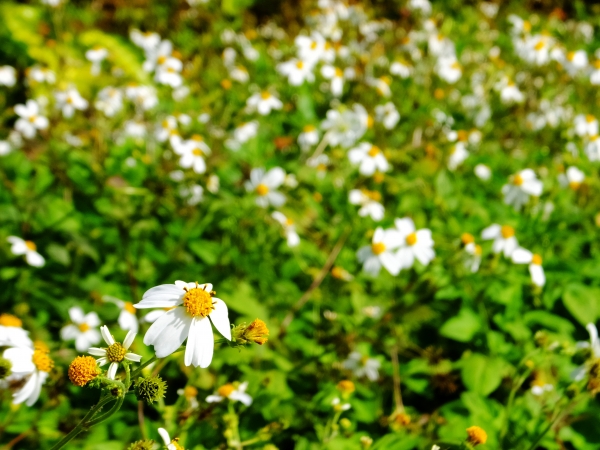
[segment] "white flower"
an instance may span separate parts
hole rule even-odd
[[[400,272],[402,265],[399,259],[394,251],[402,244],[401,236],[397,230],[384,230],[378,226],[373,236],[371,245],[362,247],[358,250],[357,255],[359,262],[363,263],[363,270],[370,275],[375,276],[379,274],[382,266],[391,274],[395,276]]]
[[[385,211],[384,206],[380,203],[381,199],[381,195],[380,192],[354,189],[349,192],[349,203],[361,206],[358,213],[360,217],[370,216],[376,222],[381,220],[384,216]]]
[[[378,94],[382,96],[387,98],[391,96],[391,87],[390,89],[391,80],[388,76],[382,76],[384,77],[376,78],[368,77],[365,79],[365,83],[370,86],[375,88]]]
[[[182,447],[179,443],[179,438],[174,438],[172,441],[169,434],[164,428],[158,428],[158,431],[160,435],[163,440],[167,450],[178,450],[182,449]]]
[[[123,93],[121,89],[108,86],[99,91],[97,99],[94,104],[95,108],[102,112],[108,117],[113,117],[123,108]]]
[[[195,409],[199,407],[199,403],[197,399],[198,392],[196,388],[192,386],[188,385],[183,389],[178,389],[177,394],[184,397],[190,405],[190,409]]]
[[[316,127],[312,125],[308,125],[304,126],[303,131],[299,134],[298,139],[298,143],[301,149],[304,151],[308,150],[310,147],[316,145],[319,141],[319,133]]]
[[[450,56],[448,57],[443,57],[439,58],[435,68],[438,76],[448,83],[453,84],[461,78],[462,74],[462,68],[454,56]]]
[[[501,101],[505,104],[522,103],[525,98],[522,92],[518,88],[514,82],[506,77],[501,82],[499,87],[500,93],[500,97]]]
[[[108,56],[108,52],[105,48],[99,47],[94,47],[86,52],[85,57],[92,63],[91,74],[95,76],[99,74],[101,67],[101,62]]]
[[[245,392],[248,386],[248,382],[244,382],[239,384],[236,388],[234,384],[227,384],[219,388],[215,394],[209,395],[206,399],[207,402],[210,403],[220,402],[226,399],[233,401],[238,401],[242,402],[245,406],[250,406],[252,402],[252,397]]]
[[[172,57],[173,49],[172,43],[168,40],[163,40],[156,43],[154,47],[145,48],[146,52],[146,60],[143,64],[143,69],[148,72],[151,72],[165,64],[170,64],[170,59],[177,59]],[[152,41],[153,44],[156,41]]]
[[[25,383],[18,391],[13,394],[13,404],[19,404],[25,402],[27,406],[31,406],[38,400],[41,390],[41,388],[54,364],[47,351],[40,347],[33,348],[25,347],[19,348],[10,348],[4,351],[3,356],[12,363],[10,379],[26,379]]]
[[[321,73],[323,77],[330,81],[330,89],[332,94],[337,97],[341,96],[343,91],[344,81],[347,77],[344,71],[338,67],[336,67],[329,65],[324,65],[321,69]]]
[[[600,60],[597,60],[593,62],[592,66],[593,68],[590,74],[590,83],[593,85],[600,85]]]
[[[201,202],[203,198],[203,194],[204,190],[202,186],[198,185],[193,185],[189,188],[183,186],[179,188],[179,193],[183,198],[187,198],[187,204],[191,206],[196,205]]]
[[[593,135],[595,136],[590,136],[588,140],[585,145],[585,152],[587,156],[590,161],[600,161],[600,140],[598,135]]]
[[[477,177],[482,180],[486,181],[490,179],[491,177],[491,169],[487,166],[483,164],[477,164],[474,169],[474,172]]]
[[[180,166],[184,168],[193,168],[194,172],[201,174],[206,171],[206,164],[204,158],[205,155],[209,155],[211,151],[207,144],[204,141],[202,137],[198,135],[194,135],[191,139],[184,141],[180,147],[174,149],[177,153],[181,152]]]
[[[355,351],[356,352],[351,352],[347,359],[343,363],[343,367],[352,371],[356,377],[361,377],[365,376],[372,381],[376,381],[379,377],[378,370],[380,366],[380,362],[376,359],[365,357],[360,353]]]
[[[341,403],[341,399],[337,397],[332,400],[331,405],[333,406],[334,410],[340,412],[349,410],[352,406],[348,403]]]
[[[130,330],[127,334],[122,344],[115,341],[114,337],[110,333],[107,326],[102,326],[100,329],[102,336],[109,348],[89,348],[88,353],[94,356],[100,357],[97,361],[98,366],[102,366],[110,362],[110,365],[107,371],[107,378],[113,380],[115,379],[116,372],[119,364],[124,360],[136,362],[140,362],[142,358],[140,355],[127,351],[133,342],[136,335],[136,332]]]
[[[299,59],[293,59],[283,63],[281,63],[277,66],[277,71],[288,78],[288,82],[293,86],[298,86],[302,84],[306,81],[310,82],[314,82],[313,64]]]
[[[465,142],[459,141],[451,148],[450,155],[448,159],[448,166],[449,170],[454,171],[460,165],[464,162],[469,155]]]
[[[397,254],[398,259],[401,263],[401,267],[405,269],[413,266],[415,257],[422,265],[428,265],[431,260],[435,257],[435,253],[433,249],[434,242],[431,235],[431,230],[427,229],[416,230],[414,223],[410,218],[395,219],[395,225],[401,240],[401,244]]]
[[[41,83],[45,82],[49,84],[54,84],[56,80],[54,72],[46,68],[43,68],[37,65],[31,67],[26,70],[26,75],[30,83],[33,82]]]
[[[139,327],[139,322],[136,315],[136,310],[133,306],[133,303],[121,300],[117,298],[110,296],[103,296],[102,299],[104,301],[110,302],[114,304],[120,308],[120,313],[118,319],[118,323],[121,329],[128,331],[132,331],[137,334]]]
[[[22,328],[22,321],[15,316],[5,313],[0,313],[0,347],[6,346],[13,347],[33,347],[33,343],[29,337],[29,332]]]
[[[388,102],[387,104],[375,106],[376,119],[383,123],[384,127],[389,130],[393,129],[396,126],[400,119],[400,115],[395,106],[392,102]]]
[[[581,185],[585,178],[585,174],[575,166],[570,166],[567,170],[565,174],[560,174],[558,178],[560,183],[564,187],[569,187],[573,190],[577,190]]]
[[[176,88],[182,85],[182,77],[180,73],[183,67],[182,62],[178,59],[170,57],[157,67],[155,74],[155,81],[161,84],[167,85],[173,88]]]
[[[390,66],[390,73],[404,79],[408,78],[411,74],[413,70],[411,66],[403,62],[399,61],[394,61]]]
[[[207,190],[213,194],[218,192],[220,187],[220,182],[219,178],[216,174],[212,174],[208,177],[207,184]]]
[[[466,253],[471,256],[465,261],[466,268],[469,268],[472,273],[474,273],[478,271],[481,262],[482,256],[482,250],[481,246],[476,244],[473,242],[466,243],[464,248]]]
[[[161,40],[160,35],[154,32],[142,32],[134,28],[130,33],[130,38],[136,46],[143,48],[147,52],[152,51],[157,48]]]
[[[153,87],[147,86],[130,85],[126,87],[125,92],[126,97],[131,100],[135,103],[137,107],[144,111],[148,110],[152,108],[158,104],[158,98],[155,90]]]
[[[534,196],[537,197],[541,195],[543,187],[542,182],[537,179],[533,170],[529,169],[525,169],[510,177],[510,184],[505,184],[502,188],[502,192],[504,195],[504,203],[513,206],[517,211],[521,209],[524,204],[528,202],[530,196]]]
[[[56,107],[62,110],[63,117],[68,118],[72,117],[76,109],[77,110],[84,110],[88,108],[88,103],[79,93],[76,88],[71,87],[64,91],[59,91],[54,93],[57,103]]]
[[[6,65],[4,66],[0,66],[0,85],[11,87],[15,85],[16,81],[16,70],[10,66]]]
[[[37,247],[32,241],[26,241],[18,237],[14,236],[9,236],[7,240],[11,245],[11,252],[15,255],[19,256],[21,255],[25,255],[25,258],[28,264],[35,267],[42,267],[45,263],[45,259],[36,251]]]
[[[314,31],[311,37],[300,35],[295,38],[295,43],[297,50],[298,57],[302,60],[313,64],[313,65],[324,57],[326,42],[322,35]]]
[[[75,348],[80,352],[85,351],[93,345],[100,342],[101,336],[97,328],[100,324],[100,320],[95,312],[89,312],[86,316],[80,307],[75,306],[69,309],[69,314],[70,318],[73,323],[62,328],[60,333],[62,339],[66,341],[75,340]]]
[[[544,384],[543,385],[543,381],[541,381],[535,380],[532,385],[531,389],[531,393],[536,396],[540,396],[544,394],[545,392],[549,392],[553,390],[554,388],[555,387],[551,384],[546,383]]]
[[[47,128],[49,123],[48,119],[46,117],[39,115],[40,111],[38,103],[33,100],[28,100],[25,105],[21,104],[17,104],[14,108],[15,112],[19,117],[15,123],[15,129],[21,133],[24,136],[28,138],[32,138],[36,135],[36,130],[42,130]]]
[[[184,362],[186,366],[192,365],[206,368],[211,364],[214,348],[214,339],[211,322],[215,327],[226,339],[231,340],[231,332],[227,306],[221,299],[214,297],[213,287],[211,283],[201,284],[190,282],[176,281],[175,284],[160,285],[149,290],[144,294],[140,303],[133,305],[137,308],[174,308],[161,315],[149,328],[144,338],[144,344],[153,345],[157,357],[163,358],[171,354],[181,346],[183,341],[187,338]]]
[[[267,91],[261,91],[263,92],[253,94],[247,101],[248,108],[252,111],[257,110],[259,114],[263,115],[267,115],[273,110],[278,110],[282,108],[283,104],[279,99]]]
[[[300,239],[295,229],[295,226],[293,221],[285,216],[284,214],[278,211],[274,211],[271,217],[281,224],[284,230],[286,236],[288,247],[295,247],[300,243]]]
[[[542,265],[542,260],[541,256],[523,248],[519,247],[512,252],[511,257],[514,264],[529,264],[529,271],[534,284],[541,287],[545,285],[545,274]]]
[[[498,224],[493,224],[482,231],[482,239],[487,240],[494,240],[492,247],[494,253],[504,252],[505,257],[510,258],[512,254],[518,247],[518,242],[515,236],[515,231],[513,227],[505,225],[501,226]]]
[[[567,72],[571,76],[575,76],[575,75],[588,67],[588,58],[586,52],[582,50],[567,52],[563,61],[563,66]]]
[[[341,112],[337,110],[329,110],[326,114],[326,118],[322,123],[322,128],[327,131],[328,142],[333,146],[341,145],[343,147],[350,147],[364,135],[368,127],[368,117],[362,117],[367,113],[362,109],[356,105],[353,110],[345,109]]]
[[[359,171],[362,175],[369,176],[373,175],[376,171],[385,172],[389,169],[389,165],[382,151],[376,146],[366,142],[364,142],[349,151],[348,156],[352,164],[359,165]]]
[[[279,192],[275,190],[283,184],[286,176],[284,170],[279,167],[274,167],[267,172],[262,168],[256,168],[251,171],[249,180],[245,182],[245,187],[248,192],[256,192],[257,196],[256,201],[257,205],[265,208],[271,205],[275,207],[279,207],[285,203],[285,196]]]
[[[228,139],[225,143],[226,147],[231,150],[236,151],[240,149],[241,145],[245,143],[257,135],[259,126],[259,123],[256,121],[249,121],[251,122],[244,123],[238,126],[233,132],[233,139]]]
[[[574,121],[575,133],[579,136],[583,137],[585,136],[590,137],[598,135],[599,128],[598,121],[593,115],[589,114],[585,115],[580,113],[579,115],[575,116]]]

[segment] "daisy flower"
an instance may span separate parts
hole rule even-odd
[[[97,98],[93,106],[108,117],[114,117],[123,107],[123,93],[121,89],[108,86],[99,91]]]
[[[462,68],[458,61],[456,60],[455,56],[451,56],[447,57],[443,57],[439,58],[436,67],[436,72],[440,78],[449,83],[453,84],[461,78],[462,74]]]
[[[59,91],[54,94],[57,102],[56,107],[62,110],[63,117],[67,118],[71,118],[76,110],[83,110],[87,109],[88,105],[88,101],[83,98],[77,90],[76,88],[72,87],[64,91]]]
[[[518,247],[518,242],[515,236],[515,231],[513,227],[506,225],[502,226],[498,224],[493,224],[482,231],[482,239],[487,240],[494,240],[492,247],[494,253],[504,252],[505,257],[510,258],[512,254]]]
[[[396,126],[400,119],[400,115],[395,106],[391,101],[383,105],[379,105],[375,107],[375,111],[376,119],[383,124],[386,129],[391,130]]]
[[[306,81],[310,82],[314,82],[313,65],[300,59],[293,59],[284,63],[280,63],[277,67],[277,71],[288,78],[288,82],[293,86],[298,86],[302,84]]]
[[[401,61],[394,61],[390,66],[390,73],[393,75],[399,76],[400,78],[405,79],[411,75],[413,68],[409,65]]]
[[[96,348],[92,347],[87,350],[90,355],[100,357],[97,361],[98,366],[102,366],[110,362],[110,365],[107,371],[107,378],[113,380],[115,379],[116,372],[120,363],[124,360],[135,362],[141,362],[142,356],[128,351],[137,333],[130,330],[127,334],[122,344],[115,341],[114,337],[110,333],[107,326],[102,326],[100,329],[102,336],[109,348]]]
[[[523,248],[519,247],[512,252],[511,257],[514,264],[529,264],[529,270],[533,283],[538,286],[543,287],[546,280],[544,271],[542,265],[542,260],[541,256]]]
[[[275,190],[284,183],[286,175],[283,169],[279,167],[274,167],[267,172],[262,168],[258,168],[252,169],[250,176],[250,180],[246,181],[245,185],[247,192],[254,192],[258,195],[255,201],[257,205],[265,208],[271,205],[275,207],[279,207],[285,203],[285,196],[279,192]]]
[[[192,365],[206,368],[211,364],[214,348],[214,338],[211,323],[226,339],[231,340],[231,332],[227,306],[221,299],[214,297],[215,293],[211,283],[201,284],[190,282],[176,281],[175,284],[160,285],[149,290],[144,294],[140,303],[134,305],[137,309],[152,308],[173,308],[160,316],[150,327],[144,337],[144,344],[153,345],[157,357],[163,358],[171,354],[180,347],[187,337],[187,343],[185,353],[185,365]]]
[[[235,384],[226,384],[218,388],[215,394],[209,395],[206,399],[207,402],[210,403],[220,402],[226,399],[233,401],[238,401],[242,402],[245,406],[250,406],[253,400],[251,396],[245,392],[248,386],[248,382],[244,382],[239,384],[238,384],[236,389]]]
[[[191,409],[195,409],[199,407],[199,403],[197,399],[198,391],[194,386],[187,385],[185,388],[176,390],[178,395],[183,397],[188,402]]]
[[[431,230],[427,229],[416,230],[413,220],[409,218],[395,219],[396,230],[398,230],[401,241],[400,249],[398,249],[397,256],[403,268],[409,268],[413,266],[415,257],[422,265],[428,265],[431,260],[435,257],[435,253],[433,249],[434,242],[431,235]]]
[[[41,389],[54,365],[54,361],[49,357],[47,349],[39,345],[34,348],[23,347],[19,348],[10,348],[4,351],[3,357],[11,362],[11,377],[18,379],[26,379],[25,383],[18,391],[13,394],[13,404],[19,404],[25,402],[27,406],[31,406],[36,402],[40,395]]]
[[[288,247],[295,247],[300,243],[300,239],[295,229],[295,226],[293,221],[285,216],[284,214],[278,211],[274,211],[271,217],[281,224],[284,230],[286,236]]]
[[[585,174],[575,166],[572,166],[567,169],[565,174],[560,174],[558,178],[560,183],[563,187],[568,187],[575,191],[578,190],[585,178]]]
[[[179,438],[175,438],[171,440],[170,436],[166,429],[162,428],[158,428],[158,431],[160,435],[163,440],[167,450],[183,450],[183,448],[179,442]]]
[[[48,128],[49,122],[47,118],[40,115],[40,108],[37,102],[33,100],[29,100],[24,104],[19,104],[15,105],[14,110],[19,117],[15,123],[15,129],[21,133],[25,138],[33,138],[36,134],[36,130],[42,130]]]
[[[198,135],[194,135],[191,139],[184,141],[179,148],[181,152],[181,157],[179,162],[181,167],[186,168],[192,168],[196,173],[201,174],[206,172],[206,163],[204,159],[204,155],[209,155],[211,151],[207,144],[204,141],[202,137]]]
[[[378,226],[373,236],[371,245],[362,247],[358,250],[357,255],[359,262],[363,263],[363,270],[370,275],[375,276],[379,274],[382,266],[391,274],[395,276],[400,272],[402,265],[399,259],[394,251],[402,244],[402,239],[397,230],[384,230]]]
[[[469,268],[472,273],[478,272],[482,257],[482,250],[481,246],[476,244],[474,238],[471,234],[467,233],[463,233],[461,237],[461,241],[464,246],[465,253],[469,256],[465,262],[466,267]]]
[[[29,337],[27,331],[22,328],[22,321],[15,316],[5,313],[0,313],[0,347],[4,346],[13,347],[33,347],[33,343]]]
[[[324,65],[321,69],[321,74],[325,79],[330,80],[330,88],[331,92],[334,96],[338,97],[343,93],[344,80],[348,78],[343,70],[338,67],[335,67],[331,65]]]
[[[267,91],[261,91],[263,92],[253,94],[247,101],[247,106],[250,111],[256,110],[260,115],[267,115],[273,110],[279,110],[283,107],[283,103],[276,97]]]
[[[578,136],[585,137],[597,136],[599,131],[599,126],[598,121],[593,115],[589,114],[585,115],[584,114],[580,114],[574,117],[574,126],[575,132]]]
[[[502,192],[504,195],[504,203],[513,206],[518,212],[521,208],[529,199],[531,195],[537,197],[541,195],[543,187],[542,182],[536,178],[534,171],[530,169],[525,169],[510,177],[509,182],[502,187]]]
[[[10,236],[7,238],[8,242],[12,244],[11,248],[11,252],[15,255],[19,256],[21,255],[25,255],[25,258],[28,264],[35,267],[42,267],[45,263],[45,259],[36,251],[37,247],[32,241],[26,241],[18,237],[14,236]]]
[[[369,176],[373,175],[376,171],[385,172],[389,169],[389,164],[379,147],[366,142],[364,142],[349,151],[348,156],[352,164],[359,165],[359,171],[362,175]]]
[[[358,212],[360,217],[370,216],[376,222],[381,220],[384,216],[384,207],[381,203],[381,194],[376,191],[354,189],[349,192],[349,201],[351,204],[360,205],[361,207]]]
[[[70,318],[73,323],[62,328],[60,333],[62,339],[66,341],[75,340],[75,347],[80,352],[87,351],[91,346],[100,342],[101,336],[97,328],[100,324],[100,320],[95,312],[89,312],[86,316],[80,307],[74,306],[69,309],[69,314]]]
[[[359,352],[355,351],[350,353],[347,359],[342,363],[343,367],[353,372],[355,376],[360,377],[366,376],[370,381],[376,381],[379,377],[378,371],[381,365],[378,360],[364,356]]]

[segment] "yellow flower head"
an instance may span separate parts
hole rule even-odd
[[[476,446],[480,444],[485,444],[487,440],[487,433],[481,428],[477,426],[473,426],[466,429],[468,435],[467,442],[473,446]]]

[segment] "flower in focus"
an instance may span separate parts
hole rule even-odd
[[[349,201],[351,204],[360,205],[361,207],[358,212],[359,216],[362,217],[370,216],[376,222],[380,221],[384,216],[384,207],[381,203],[381,194],[376,191],[370,191],[363,189],[362,190],[354,189],[349,192]]]
[[[171,440],[169,433],[163,428],[158,428],[158,431],[160,435],[163,440],[167,450],[184,450],[180,443],[179,442],[179,438],[175,438]]]
[[[355,376],[360,377],[366,376],[371,381],[376,381],[379,377],[379,369],[381,364],[378,360],[361,355],[361,353],[355,351],[350,353],[347,359],[342,363],[343,367],[353,372]]]
[[[367,142],[364,142],[349,151],[348,156],[351,163],[355,165],[359,165],[359,171],[362,175],[369,176],[373,175],[376,171],[385,172],[389,170],[389,166],[388,162],[380,148]]]
[[[13,394],[13,404],[19,404],[25,402],[27,406],[32,406],[38,399],[41,391],[41,387],[45,382],[49,373],[54,366],[54,361],[49,357],[47,349],[42,345],[36,345],[33,349],[26,347],[6,349],[3,354],[4,358],[10,361],[12,374],[9,376],[13,379],[26,379],[25,383],[18,391]]]
[[[542,265],[542,260],[541,256],[523,248],[519,247],[514,250],[511,255],[512,261],[516,264],[529,264],[529,271],[534,284],[541,287],[545,285],[545,274]]]
[[[69,309],[69,314],[70,318],[73,323],[62,328],[60,333],[62,339],[66,341],[75,340],[75,348],[80,352],[87,351],[91,346],[100,342],[101,336],[97,328],[100,324],[100,320],[95,312],[89,312],[86,316],[80,307],[74,306]]]
[[[382,266],[391,274],[395,276],[401,271],[402,264],[394,251],[402,244],[402,238],[397,230],[384,230],[378,226],[373,236],[371,245],[361,247],[356,254],[359,262],[363,263],[363,270],[370,275],[375,276],[379,274]]]
[[[22,328],[22,321],[17,317],[7,313],[0,313],[0,347],[4,346],[13,347],[33,347],[33,343],[29,337],[29,333]]]
[[[398,230],[401,242],[397,255],[403,269],[413,267],[415,257],[422,265],[428,265],[431,260],[435,257],[435,253],[433,249],[434,242],[431,235],[431,230],[427,229],[416,230],[414,223],[410,218],[395,219],[396,230]]]
[[[100,372],[96,360],[91,356],[77,356],[71,363],[68,370],[68,377],[73,384],[77,386],[82,387],[97,377]]]
[[[274,211],[272,214],[273,219],[280,223],[284,229],[284,232],[286,236],[288,246],[293,247],[297,246],[300,242],[300,238],[295,230],[295,226],[293,221],[285,216],[284,214],[278,211]]]
[[[482,239],[487,240],[494,240],[492,248],[494,253],[504,252],[505,257],[510,258],[512,254],[518,246],[518,242],[515,236],[515,231],[513,227],[505,225],[501,226],[497,224],[493,224],[482,231]]]
[[[15,123],[15,129],[21,133],[25,138],[33,138],[36,134],[36,130],[43,130],[47,128],[49,124],[48,118],[40,115],[40,108],[37,102],[33,100],[29,100],[24,104],[17,104],[14,108],[15,112],[19,117]]]
[[[8,242],[12,244],[11,248],[11,252],[15,255],[25,255],[25,258],[28,264],[35,267],[42,267],[45,263],[45,259],[36,251],[37,247],[32,241],[26,241],[18,237],[14,236],[10,236],[7,238]]]
[[[100,329],[102,336],[109,348],[89,348],[88,353],[94,356],[100,357],[97,361],[98,366],[102,366],[110,362],[111,363],[107,371],[107,379],[115,379],[116,372],[119,364],[125,360],[135,362],[140,362],[142,357],[134,353],[127,351],[133,342],[133,341],[137,333],[130,330],[127,334],[122,344],[115,341],[114,337],[110,333],[107,326],[102,326]]]
[[[231,340],[231,331],[227,306],[221,299],[214,297],[215,293],[211,283],[201,284],[190,282],[176,281],[175,284],[168,284],[157,286],[145,292],[141,301],[133,306],[139,309],[150,308],[174,308],[159,316],[144,335],[144,344],[153,345],[157,357],[163,358],[171,354],[180,347],[187,337],[184,364],[206,368],[211,364],[214,348],[214,338],[211,323],[226,339]]]
[[[255,201],[257,205],[265,208],[269,206],[279,207],[285,203],[285,196],[279,192],[275,190],[285,182],[285,173],[283,169],[279,167],[274,167],[267,172],[262,168],[256,168],[251,171],[249,180],[245,182],[245,187],[248,192],[254,192],[258,195]]]
[[[513,206],[517,211],[521,209],[524,204],[528,201],[530,196],[540,197],[543,187],[542,182],[537,179],[535,173],[530,169],[524,169],[510,178],[510,183],[506,184],[502,187],[502,192],[504,195],[504,203]]]
[[[244,382],[242,383],[226,384],[218,388],[215,394],[209,395],[206,399],[207,402],[210,403],[220,402],[226,399],[233,401],[241,401],[244,405],[249,406],[252,404],[252,397],[245,392],[248,386],[248,382]]]

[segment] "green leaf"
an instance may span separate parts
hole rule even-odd
[[[502,378],[502,371],[504,364],[502,360],[497,358],[491,358],[481,354],[474,353],[467,357],[462,362],[462,368],[461,373],[464,384],[467,388],[484,396],[488,395],[492,392],[500,385]]]
[[[458,315],[450,319],[441,327],[440,332],[442,336],[462,342],[467,342],[471,340],[481,327],[481,322],[479,317],[475,312],[468,308],[462,308]]]
[[[589,287],[579,284],[572,283],[567,286],[563,295],[563,303],[567,310],[583,325],[597,321],[600,310],[600,289],[595,287]]]

